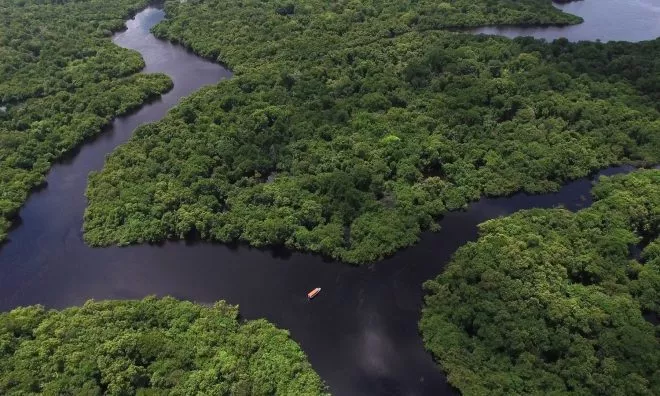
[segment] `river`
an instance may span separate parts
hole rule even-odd
[[[162,10],[149,7],[127,23],[127,30],[112,37],[116,44],[139,51],[145,59],[147,72],[165,72],[175,81],[173,90],[132,114],[116,119],[105,132],[65,160],[53,167],[47,178],[48,186],[32,194],[20,213],[21,221],[9,236],[10,241],[0,248],[0,310],[38,303],[55,308],[78,305],[89,299],[124,299],[156,294],[209,303],[222,299],[240,306],[241,314],[248,319],[264,317],[290,332],[307,354],[312,364],[336,395],[441,395],[456,394],[423,346],[417,327],[423,294],[420,284],[440,273],[456,248],[477,237],[476,225],[488,219],[528,208],[562,205],[573,210],[589,205],[591,180],[585,179],[568,184],[556,193],[533,196],[518,194],[508,198],[484,199],[472,204],[467,211],[450,213],[441,221],[441,232],[424,234],[419,244],[377,264],[358,268],[306,254],[207,243],[169,242],[159,246],[142,245],[123,248],[91,249],[84,244],[80,230],[86,202],[84,195],[88,172],[101,169],[106,155],[129,138],[137,125],[159,119],[183,97],[202,87],[230,77],[231,73],[218,65],[199,58],[179,46],[155,39],[149,32],[150,27],[163,18]],[[306,299],[306,292],[317,286],[324,289],[312,303]],[[604,171],[611,174],[632,169],[624,167]]]

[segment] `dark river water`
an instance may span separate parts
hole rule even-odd
[[[9,234],[10,241],[0,248],[0,309],[7,310],[19,306],[39,303],[56,308],[78,305],[89,299],[127,299],[156,294],[209,303],[222,299],[240,306],[241,314],[248,319],[264,317],[281,327],[289,329],[293,338],[300,343],[314,367],[336,395],[443,395],[455,393],[424,348],[417,327],[423,295],[421,284],[440,273],[454,251],[461,245],[477,237],[476,225],[484,221],[525,208],[563,206],[575,210],[590,204],[590,178],[568,184],[557,193],[534,196],[521,194],[499,199],[483,199],[471,205],[468,211],[450,213],[441,221],[441,232],[424,234],[419,244],[377,264],[357,268],[309,255],[205,243],[169,242],[159,246],[142,245],[125,248],[91,249],[83,243],[80,230],[86,202],[84,195],[88,172],[101,169],[106,155],[129,138],[137,125],[160,119],[178,100],[203,86],[231,77],[231,73],[220,66],[198,58],[181,47],[155,39],[148,29],[164,17],[162,11],[149,7],[127,23],[128,30],[113,37],[116,44],[140,51],[146,62],[145,72],[165,72],[175,81],[172,91],[130,115],[118,119],[97,139],[85,145],[68,160],[54,166],[47,179],[49,185],[32,195],[20,213],[21,223]],[[323,287],[322,293],[311,303],[305,293],[315,287]],[[627,24],[641,36],[644,25],[622,20],[621,24]],[[616,0],[586,0],[583,5],[608,3]],[[631,170],[627,167],[608,169],[605,174]]]

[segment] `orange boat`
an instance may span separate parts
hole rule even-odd
[[[321,289],[319,286],[308,293],[308,297],[309,299],[313,299],[321,290]]]

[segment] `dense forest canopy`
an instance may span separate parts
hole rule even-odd
[[[43,182],[45,174],[53,162],[88,138],[97,134],[112,117],[124,113],[171,88],[170,79],[163,75],[148,75],[136,74],[145,64],[138,53],[121,48],[111,43],[109,34],[122,28],[127,17],[148,3],[144,0],[94,0],[74,1],[0,0],[0,241],[4,240],[11,220],[27,197],[29,191]]]
[[[0,315],[0,394],[95,395],[276,395],[325,395],[325,387],[297,344],[289,338],[288,332],[276,328],[265,320],[244,321],[238,320],[238,309],[223,302],[208,307],[172,299],[147,298],[140,301],[88,301],[85,305],[60,311],[46,310],[40,306],[21,308]]]
[[[160,122],[139,128],[132,140],[111,156],[102,172],[92,175],[87,193],[90,202],[84,223],[86,242],[96,245],[139,243],[195,235],[218,241],[245,241],[255,246],[278,245],[319,253],[353,263],[370,262],[416,242],[421,230],[434,228],[437,217],[483,195],[502,195],[517,191],[540,192],[556,189],[561,183],[609,165],[624,162],[657,162],[660,157],[660,120],[658,116],[660,92],[660,40],[641,43],[570,43],[562,39],[549,44],[529,38],[512,40],[437,30],[442,28],[504,23],[573,23],[579,21],[555,9],[547,0],[505,1],[359,1],[191,0],[166,2],[167,19],[153,29],[157,36],[186,44],[198,53],[229,65],[237,72],[233,79],[194,93]]]
[[[660,395],[660,344],[657,326],[644,320],[643,313],[660,314],[660,170],[643,170],[627,175],[601,179],[593,190],[595,202],[592,207],[573,213],[563,209],[533,209],[481,223],[479,239],[460,248],[444,272],[435,279],[425,283],[427,295],[420,325],[425,344],[448,374],[449,381],[467,395],[589,394],[630,395]],[[640,258],[632,253],[641,249]]]

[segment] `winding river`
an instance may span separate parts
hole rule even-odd
[[[106,155],[129,138],[137,125],[159,119],[183,97],[202,87],[230,77],[231,73],[218,65],[199,58],[179,46],[155,39],[148,30],[165,16],[161,10],[150,6],[127,23],[127,30],[114,36],[115,44],[139,51],[145,59],[147,72],[165,72],[175,81],[173,90],[132,114],[116,119],[99,138],[85,145],[68,159],[54,166],[47,178],[48,185],[33,194],[20,213],[21,222],[10,234],[10,241],[0,248],[0,309],[7,310],[18,306],[38,303],[57,308],[80,304],[89,299],[112,299],[140,298],[150,294],[165,295],[207,303],[222,299],[239,305],[243,316],[250,319],[264,317],[281,327],[289,329],[293,338],[301,344],[314,366],[336,395],[442,395],[455,393],[424,348],[417,327],[423,294],[421,284],[439,273],[454,251],[463,244],[477,237],[476,225],[488,219],[526,208],[562,205],[573,210],[589,205],[591,180],[585,179],[568,184],[557,193],[533,196],[519,194],[506,198],[481,200],[471,205],[467,211],[450,213],[441,221],[441,232],[424,234],[419,244],[377,264],[357,268],[305,254],[205,243],[169,242],[159,246],[142,245],[123,248],[91,249],[83,243],[80,230],[86,202],[84,195],[88,172],[101,169]],[[642,22],[649,16],[644,5],[650,0],[633,0],[626,3],[632,8],[639,6],[637,14],[616,15],[625,29],[614,28],[601,37],[652,38],[659,35],[657,21],[652,34]],[[623,4],[623,0],[585,0],[574,7],[596,6],[599,15],[608,15],[607,4]],[[324,290],[311,304],[306,297],[306,291],[320,285]],[[565,29],[579,39],[586,37],[577,26]],[[626,166],[601,172],[609,174],[631,170]],[[544,37],[548,29],[524,30]],[[575,11],[589,22],[591,16]]]

